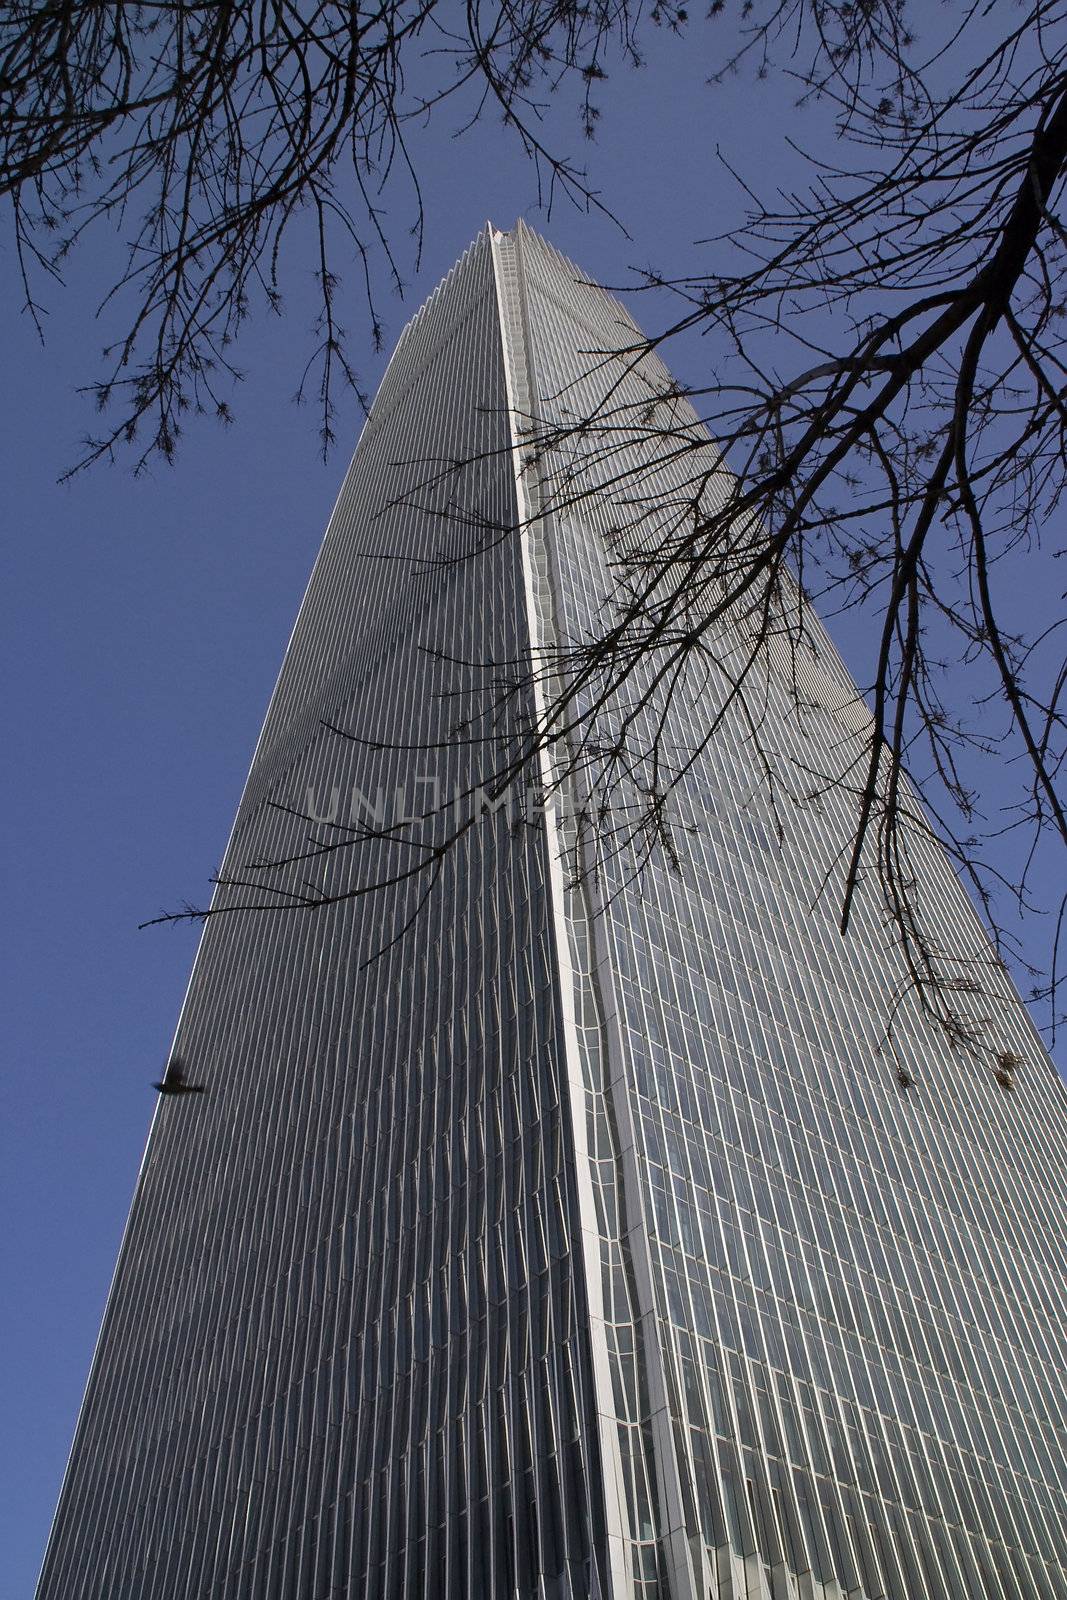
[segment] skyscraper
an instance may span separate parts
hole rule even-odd
[[[546,806],[501,782],[543,710],[557,651],[595,626],[610,588],[613,544],[638,492],[652,517],[680,492],[674,452],[651,452],[633,417],[663,407],[691,445],[695,424],[656,359],[621,355],[637,336],[625,312],[523,225],[483,233],[401,336],[346,477],[264,722],[177,1031],[173,1054],[204,1093],[160,1097],[40,1578],[39,1600],[418,1600],[523,1597],[1053,1600],[1067,1595],[1064,1500],[1063,1096],[1051,1065],[946,861],[920,830],[913,849],[941,949],[983,982],[959,997],[1012,1072],[1009,1090],[924,1015],[874,897],[861,898],[847,942],[819,886],[854,826],[853,801],[839,785],[774,804],[743,709],[725,702],[712,739],[699,749],[715,681],[682,689],[669,710],[670,742],[693,755],[674,790],[682,826],[637,872],[638,834],[604,849],[576,773]],[[866,735],[866,711],[817,620],[806,613],[802,638],[765,668],[758,750],[782,771],[844,769]],[[591,439],[568,429],[607,396],[620,423]],[[530,777],[555,788],[551,751]],[[722,468],[705,442],[709,494]]]

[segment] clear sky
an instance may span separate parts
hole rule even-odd
[[[70,291],[49,294],[48,343],[43,354],[26,318],[16,315],[19,292],[6,236],[0,254],[4,315],[2,466],[5,524],[3,748],[7,757],[5,846],[8,997],[2,1011],[6,1081],[0,1145],[4,1226],[0,1235],[3,1348],[0,1408],[7,1448],[0,1484],[0,1597],[32,1593],[153,1105],[152,1087],[169,1045],[198,936],[192,928],[136,930],[159,909],[207,899],[296,608],[362,420],[354,400],[343,399],[336,451],[325,466],[318,457],[313,417],[290,403],[310,344],[311,268],[297,261],[289,279],[289,317],[253,325],[238,354],[248,378],[234,397],[235,426],[193,423],[175,464],[134,480],[123,464],[56,484],[93,417],[74,387],[94,376],[101,335],[92,318],[93,288],[106,284],[107,240],[91,245],[72,269]],[[651,33],[648,69],[604,86],[600,139],[587,147],[571,114],[550,121],[559,146],[580,157],[630,233],[561,204],[549,220],[538,209],[535,179],[503,129],[492,123],[456,141],[447,115],[415,140],[429,223],[421,271],[404,254],[408,214],[397,208],[392,226],[410,285],[403,303],[383,290],[386,346],[488,218],[506,228],[521,214],[602,283],[619,285],[645,264],[681,271],[702,259],[692,243],[738,220],[740,197],[716,157],[717,144],[754,181],[799,171],[783,141],[816,128],[818,113],[798,113],[788,83],[743,80],[709,92],[715,32],[699,25],[688,42]],[[365,382],[373,390],[384,360],[373,355],[353,272],[349,325]],[[695,376],[703,353],[695,347],[684,358]],[[654,319],[639,299],[634,312],[648,326]]]

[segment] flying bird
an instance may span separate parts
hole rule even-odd
[[[175,1095],[205,1092],[205,1084],[187,1082],[185,1065],[176,1057],[169,1062],[161,1081],[154,1083],[153,1087],[162,1095]]]

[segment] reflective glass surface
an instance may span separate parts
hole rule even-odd
[[[875,884],[863,885],[846,943],[825,883],[853,831],[854,801],[842,779],[864,747],[869,717],[816,616],[786,585],[791,624],[761,656],[745,704],[730,693],[752,637],[743,617],[717,622],[706,661],[663,701],[647,659],[601,710],[607,736],[627,721],[638,750],[658,722],[677,772],[666,848],[652,851],[598,806],[596,761],[563,782],[547,813],[487,792],[553,690],[552,654],[601,627],[619,556],[697,511],[722,485],[719,456],[657,359],[626,354],[639,335],[624,311],[524,226],[482,235],[403,334],[343,485],[266,718],[222,870],[227,879],[199,951],[174,1050],[207,1093],[163,1099],[149,1140],[42,1574],[38,1600],[464,1600],[598,1596],[642,1600],[1065,1600],[1063,1088],[944,856],[919,824],[909,843],[924,924],[948,970],[967,973],[957,1004],[989,1049],[958,1052],[913,996]],[[988,1070],[990,1049],[1020,1061],[1010,1092]],[[552,786],[566,764],[559,751],[527,777]]]

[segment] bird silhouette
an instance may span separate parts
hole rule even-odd
[[[187,1082],[185,1064],[178,1057],[171,1059],[165,1070],[162,1080],[152,1085],[162,1095],[176,1095],[194,1093],[204,1093],[207,1087],[203,1084]]]

